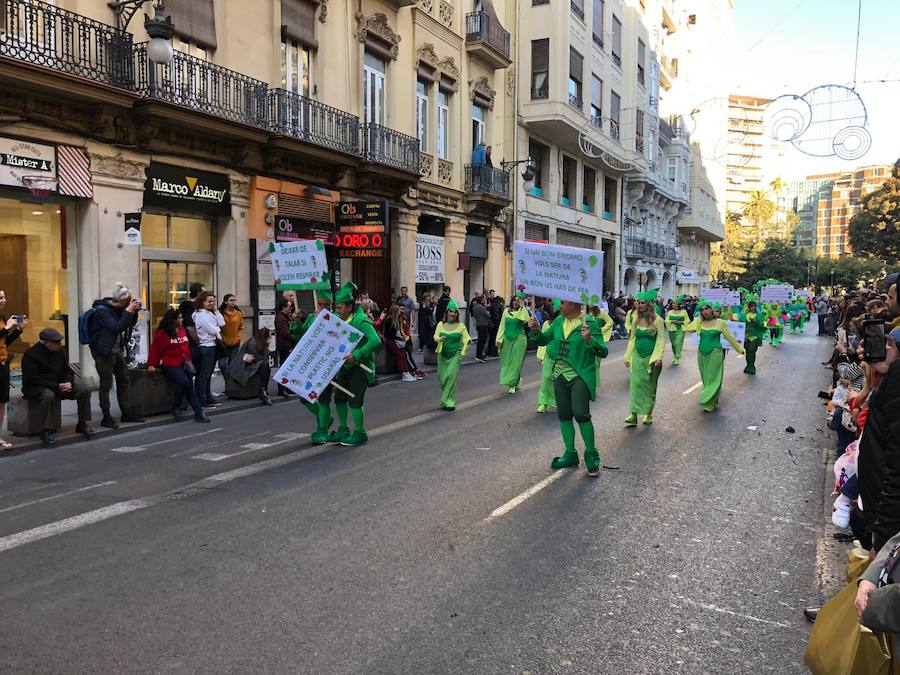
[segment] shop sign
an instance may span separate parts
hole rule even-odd
[[[700,275],[695,271],[682,270],[677,272],[676,279],[679,284],[693,284],[700,283],[701,281]]]
[[[230,185],[228,175],[152,162],[146,171],[144,207],[160,207],[174,211],[184,211],[208,215],[226,216],[231,214]]]
[[[352,201],[338,203],[337,228],[335,243],[341,258],[384,258],[388,235],[388,210],[387,201]]]
[[[317,240],[330,244],[334,243],[334,226],[330,223],[305,220],[291,217],[278,215],[276,219],[276,226],[275,235],[276,241]]]
[[[444,237],[424,234],[416,234],[415,268],[415,282],[429,284],[444,283]]]
[[[124,214],[125,244],[132,245],[141,245],[141,231],[142,213],[128,213]]]
[[[20,187],[24,185],[22,177],[34,177],[41,178],[54,182],[53,190],[57,176],[56,153],[56,147],[16,139],[0,138],[0,184]]]

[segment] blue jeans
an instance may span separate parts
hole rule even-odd
[[[197,396],[201,404],[211,400],[210,383],[215,364],[216,346],[201,346],[199,349],[199,364],[197,364],[197,372],[194,383]]]
[[[836,458],[840,457],[844,452],[848,445],[854,441],[856,437],[855,433],[848,430],[841,424],[842,416],[842,408],[836,408],[832,419],[828,424],[828,428],[836,432],[837,436],[836,445]]]
[[[201,416],[203,413],[202,405],[192,384],[190,376],[182,366],[176,367],[163,367],[163,371],[166,377],[174,388],[174,394],[172,408],[172,412],[176,415],[182,403],[183,398],[187,397],[188,401],[193,409],[195,416]]]

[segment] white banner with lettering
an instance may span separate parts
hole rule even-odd
[[[515,241],[514,266],[517,292],[543,297],[593,305],[599,305],[603,291],[603,252],[595,250],[565,246]]]
[[[415,252],[415,283],[438,284],[444,282],[444,237],[435,235],[417,234]]]
[[[704,298],[710,302],[715,303],[719,303],[723,306],[731,307],[741,304],[739,291],[733,291],[727,288],[709,288],[704,291]]]
[[[794,289],[794,285],[767,285],[762,287],[760,297],[761,301],[765,303],[787,303],[791,301]]]

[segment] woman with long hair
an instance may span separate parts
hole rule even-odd
[[[210,421],[204,411],[191,380],[196,371],[191,359],[188,337],[183,325],[183,317],[179,310],[170,308],[163,316],[151,342],[148,359],[148,371],[152,376],[160,367],[165,377],[173,386],[172,414],[179,422],[182,418],[179,412],[184,397],[186,396],[194,412],[194,418],[196,422],[206,423]]]
[[[244,327],[243,323],[244,317],[237,304],[237,300],[235,294],[226,294],[222,303],[219,307],[219,311],[225,321],[224,325],[221,330],[222,339],[225,349],[225,353],[219,360],[219,368],[224,377],[229,371],[229,364],[236,353],[240,350]]]
[[[210,387],[212,374],[215,366],[217,342],[221,340],[221,328],[225,325],[225,320],[216,308],[216,298],[212,293],[204,292],[197,297],[194,305],[195,310],[192,316],[198,338],[200,363],[196,364],[198,372],[194,382],[198,397],[204,407],[218,407],[212,396]]]
[[[464,356],[471,341],[467,328],[459,320],[459,311],[457,303],[451,299],[447,306],[444,321],[438,323],[435,329],[435,339],[437,343],[437,374],[442,389],[441,410],[454,411],[456,406],[455,394],[456,390],[456,382],[462,357]]]
[[[392,356],[404,382],[411,382],[421,378],[416,375],[414,366],[410,363],[406,349],[407,344],[410,339],[409,331],[400,305],[395,303],[390,306],[387,315],[381,324],[385,343]]]
[[[702,384],[698,402],[706,412],[712,412],[717,408],[724,379],[724,351],[721,342],[723,336],[736,352],[745,354],[744,348],[738,343],[730,332],[725,321],[714,317],[713,312],[717,305],[702,299],[698,305],[700,313],[685,330],[699,333],[698,363]]]
[[[259,386],[258,395],[261,402],[264,406],[272,406],[267,390],[270,377],[269,354],[269,346],[271,339],[271,333],[268,328],[263,328],[256,331],[252,337],[246,341],[240,349],[237,356],[231,360],[229,367],[229,377],[242,386],[246,386],[247,382],[255,375],[259,374]]]
[[[501,319],[496,340],[496,344],[500,352],[500,384],[506,386],[508,394],[515,394],[521,384],[521,374],[528,343],[525,327],[530,317],[528,310],[525,308],[522,295],[514,295],[508,308],[504,309]]]
[[[662,368],[662,359],[665,348],[665,325],[663,319],[656,312],[654,302],[658,291],[654,290],[637,293],[635,310],[624,359],[626,368],[630,368],[630,413],[624,422],[629,426],[636,426],[639,413],[644,415],[643,424],[649,425],[653,422],[652,415],[656,400],[658,381]]]
[[[7,347],[17,339],[28,322],[25,316],[13,316],[7,319],[5,315],[5,309],[7,302],[5,291],[0,290],[0,428],[2,428],[5,416],[6,406],[9,401],[10,391],[10,358]],[[8,450],[13,448],[12,444],[0,438],[0,450]]]

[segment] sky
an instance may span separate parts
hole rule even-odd
[[[784,94],[801,95],[820,84],[852,84],[857,30],[858,0],[735,0],[732,20],[735,50],[732,56],[734,71],[732,93],[774,98]],[[893,164],[900,155],[900,0],[862,0],[859,53],[856,89],[868,110],[868,127],[872,135],[872,148],[859,160],[845,161],[838,158],[809,157],[789,145],[786,153],[785,180],[798,179],[812,174],[846,170],[870,164]],[[867,82],[872,80],[897,80],[885,83]]]

